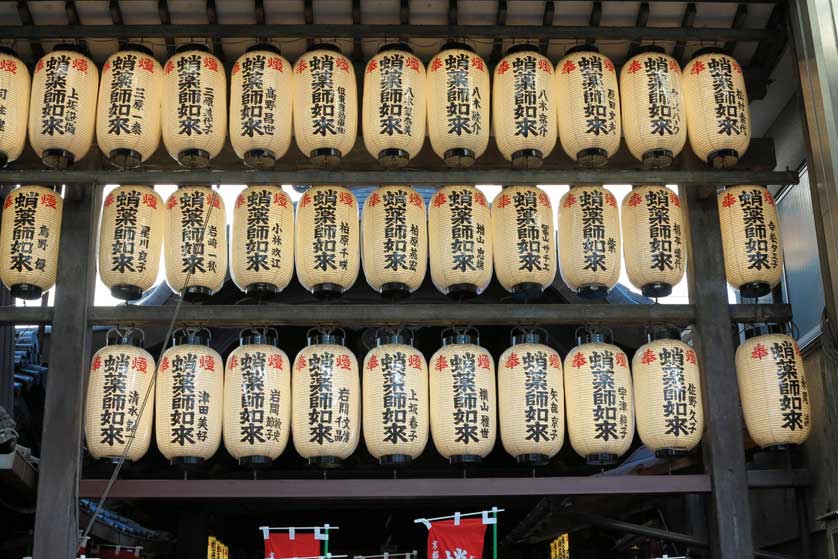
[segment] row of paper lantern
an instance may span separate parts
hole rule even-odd
[[[688,136],[694,153],[714,167],[732,167],[750,143],[750,115],[742,69],[734,59],[715,48],[698,51],[685,70],[659,47],[649,46],[626,62],[618,78],[613,63],[589,44],[573,48],[555,66],[533,46],[517,45],[494,68],[494,85],[490,88],[489,67],[469,46],[453,42],[431,60],[427,70],[406,45],[386,45],[365,67],[363,101],[364,139],[368,152],[387,167],[402,167],[421,150],[427,130],[433,150],[452,167],[468,167],[486,150],[492,126],[500,153],[516,167],[536,167],[553,149],[558,137],[567,155],[585,167],[600,167],[616,152],[624,135],[630,152],[648,167],[666,167],[682,149]],[[38,61],[31,87],[27,68],[12,52],[0,52],[0,104],[4,126],[0,131],[0,159],[14,161],[23,150],[27,128],[32,146],[47,166],[63,168],[82,158],[93,144],[94,130],[101,150],[119,167],[138,166],[155,152],[161,136],[169,154],[186,167],[206,167],[224,146],[228,125],[226,74],[222,62],[201,45],[185,45],[161,67],[145,46],[128,46],[107,59],[100,80],[95,64],[75,47],[61,45]],[[356,78],[352,62],[331,45],[317,45],[292,65],[271,45],[255,45],[232,66],[228,130],[234,150],[248,165],[265,169],[288,151],[293,133],[300,150],[320,166],[335,165],[355,145],[358,115]]]
[[[503,287],[513,293],[537,294],[553,283],[557,266],[565,283],[585,297],[603,297],[619,280],[622,252],[630,281],[648,297],[665,297],[683,277],[687,258],[684,223],[678,195],[664,186],[635,187],[622,201],[622,236],[616,197],[600,186],[573,187],[562,197],[558,211],[558,252],[551,203],[545,192],[531,185],[502,188],[490,206],[482,193],[473,186],[445,186],[433,195],[428,213],[421,195],[408,186],[383,186],[373,191],[365,202],[359,227],[357,201],[351,190],[338,186],[316,186],[308,190],[297,205],[296,220],[292,201],[280,186],[248,186],[236,199],[232,229],[230,276],[238,287],[248,293],[273,294],[287,287],[295,270],[302,285],[319,296],[336,297],[355,283],[362,260],[366,281],[376,290],[390,296],[404,296],[421,287],[429,260],[433,282],[440,291],[459,298],[479,294],[487,287],[494,271]],[[104,202],[99,243],[99,274],[116,298],[137,299],[156,282],[164,238],[166,277],[171,289],[189,299],[201,299],[222,288],[228,267],[226,213],[221,196],[207,186],[180,187],[165,201],[149,186],[121,186],[109,193]],[[55,283],[62,204],[60,196],[47,187],[27,186],[14,190],[5,200],[0,238],[0,278],[16,297],[36,298]],[[718,199],[728,281],[746,297],[765,295],[780,281],[782,253],[776,208],[771,194],[762,186],[735,186],[719,192]]]
[[[572,448],[590,464],[612,464],[630,448],[636,426],[642,442],[660,457],[685,454],[699,444],[704,425],[699,367],[695,352],[681,340],[657,339],[637,349],[630,366],[626,354],[596,333],[562,359],[537,331],[521,331],[498,360],[496,384],[494,360],[472,329],[453,329],[443,336],[443,345],[427,363],[410,339],[395,332],[380,336],[363,361],[363,404],[357,361],[341,336],[330,331],[317,332],[292,363],[276,345],[276,332],[250,331],[224,364],[219,354],[209,347],[209,336],[195,329],[176,334],[176,343],[163,354],[154,389],[155,364],[152,356],[125,335],[98,351],[92,359],[86,407],[85,431],[88,449],[95,458],[139,460],[149,449],[154,416],[157,447],[171,463],[196,464],[213,457],[223,439],[227,451],[242,464],[268,464],[282,454],[291,435],[297,452],[311,463],[331,468],[355,452],[362,432],[367,450],[384,465],[406,465],[423,453],[430,433],[438,453],[453,463],[477,463],[492,451],[499,428],[503,448],[520,463],[545,464],[561,450],[566,425]],[[737,374],[746,426],[753,440],[764,449],[803,443],[812,428],[803,360],[792,337],[779,333],[750,338],[736,351]]]

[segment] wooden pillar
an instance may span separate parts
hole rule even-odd
[[[6,409],[9,415],[13,417],[14,390],[14,347],[15,329],[14,325],[0,326],[0,406]],[[0,307],[14,305],[14,299],[6,288],[0,283]],[[12,187],[0,186],[0,207],[2,207],[2,202],[11,190]],[[2,225],[2,219],[0,215],[0,225]]]
[[[679,189],[688,221],[686,238],[689,244],[688,271],[689,297],[696,310],[695,337],[702,373],[702,393],[706,426],[703,441],[705,471],[713,477],[708,522],[712,556],[718,559],[739,559],[753,557],[752,533],[738,386],[735,371],[735,353],[730,318],[715,187],[693,186]]]
[[[64,559],[76,556],[79,533],[79,522],[77,514],[78,484],[81,465],[81,442],[85,377],[89,366],[91,331],[87,324],[87,311],[93,300],[96,275],[96,231],[103,186],[71,185],[66,188],[59,262],[51,337],[56,343],[50,343],[49,365],[45,404],[34,538],[34,559]]]

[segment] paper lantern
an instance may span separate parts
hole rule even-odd
[[[559,452],[563,444],[565,427],[564,412],[564,394],[561,358],[557,352],[544,344],[547,335],[527,331],[512,336],[512,346],[503,353],[498,362],[498,392],[501,440],[506,451],[515,458],[519,464],[544,465]]]
[[[127,461],[137,461],[145,455],[151,442],[155,391],[151,388],[155,377],[155,362],[152,356],[142,348],[142,331],[128,331],[124,332],[114,329],[107,334],[107,345],[95,353],[92,359],[85,406],[85,433],[86,445],[93,458],[110,460],[116,463],[124,456]]]
[[[620,84],[623,132],[628,149],[635,158],[643,162],[644,168],[667,168],[683,148],[687,137],[687,126],[683,100],[681,68],[675,59],[665,54],[665,50],[661,46],[645,45],[640,52],[624,63],[620,73]]]
[[[563,148],[567,155],[582,167],[591,168],[604,166],[608,160],[619,148],[621,133],[620,101],[617,76],[612,62],[592,45],[582,45],[569,49],[566,55],[556,66],[554,95],[562,106],[558,112],[558,134]]]
[[[420,152],[424,143],[426,122],[426,77],[424,65],[408,46],[403,44],[389,44],[382,47],[377,55],[367,63],[364,79],[363,116],[363,136],[367,150],[383,167],[394,168],[407,166],[409,160]]]
[[[299,352],[294,362],[294,373],[292,377],[292,432],[294,445],[298,453],[311,464],[326,468],[337,467],[356,450],[360,437],[361,397],[357,360],[354,355],[345,345],[345,336],[331,333],[309,334],[307,347]]]
[[[223,439],[227,451],[243,465],[258,466],[268,465],[282,454],[287,444],[291,428],[291,376],[290,363],[286,354],[276,347],[277,335],[275,331],[250,330],[243,333],[240,346],[231,352],[227,359],[225,370],[223,420]]]
[[[53,51],[40,59],[36,65],[32,85],[28,129],[31,146],[47,167],[59,169],[65,169],[86,155],[93,141],[99,76],[98,71],[92,60],[83,54],[80,48],[72,45],[57,45]]]
[[[780,281],[783,268],[783,255],[778,216],[774,199],[766,187],[754,185],[743,185],[726,188],[718,194],[718,206],[726,273],[729,284],[740,291],[742,297],[757,298],[768,294]]]
[[[427,223],[425,205],[421,195],[409,186],[382,186],[371,193],[365,202],[362,213],[363,235],[363,267],[366,280],[371,287],[386,296],[397,298],[405,297],[420,287],[424,279],[427,267],[428,253]]]
[[[496,142],[499,150],[507,161],[511,161],[514,168],[532,168],[540,166],[544,158],[552,152],[557,139],[557,99],[553,86],[553,66],[548,58],[540,54],[537,47],[530,45],[515,45],[508,50],[506,56],[495,66],[492,96],[492,116]]]
[[[294,266],[294,224],[293,203],[280,186],[262,185],[246,187],[237,198],[233,215],[231,261],[231,275],[235,284],[247,294],[270,295],[280,292],[291,282]]]
[[[358,211],[356,198],[350,190],[341,186],[316,186],[309,189],[298,203],[297,210],[294,254],[298,279],[303,286],[318,297],[327,299],[338,297],[356,282],[360,266],[360,249]]]
[[[276,160],[284,156],[290,146],[292,131],[292,67],[273,45],[258,44],[249,48],[234,64],[231,71],[230,124],[230,141],[235,152],[248,166],[260,169],[270,168]]]
[[[433,196],[429,213],[429,228],[430,264],[432,280],[438,290],[455,298],[464,298],[479,295],[488,285],[492,276],[492,262],[493,254],[490,210],[484,194],[474,186],[444,186]]]
[[[156,388],[155,432],[157,445],[162,454],[174,465],[195,466],[212,457],[219,447],[222,437],[224,378],[223,362],[219,354],[209,347],[210,339],[209,330],[190,329],[175,332],[172,346],[166,350],[160,362]]]
[[[467,464],[479,462],[489,454],[494,446],[497,434],[495,373],[493,358],[487,350],[480,346],[478,333],[470,329],[452,333],[449,331],[443,334],[443,346],[434,354],[429,362],[430,374],[430,415],[431,433],[437,451],[451,463]]]
[[[153,155],[159,145],[161,134],[161,97],[163,89],[163,71],[150,49],[142,45],[125,45],[120,51],[110,56],[103,67],[97,113],[96,134],[99,147],[115,166],[125,169],[136,167]]]
[[[337,46],[328,44],[314,45],[296,61],[293,86],[294,135],[299,148],[317,167],[335,167],[352,149],[356,140],[358,112],[357,88],[354,68],[351,60],[342,54]]]
[[[165,209],[161,198],[150,186],[120,186],[109,193],[105,200],[100,227],[98,260],[100,277],[105,285],[110,288],[112,297],[125,300],[137,300],[155,284],[158,275],[165,222]]]
[[[616,198],[607,189],[597,186],[574,186],[561,198],[558,213],[559,264],[561,275],[565,283],[582,297],[602,299],[606,297],[608,292],[618,282],[620,273],[620,226]]]
[[[704,424],[699,367],[695,351],[689,346],[679,340],[667,339],[657,339],[638,348],[634,355],[631,367],[633,373],[637,429],[643,444],[661,458],[685,455],[698,445],[701,439]]]
[[[173,56],[166,62],[164,70],[162,106],[162,134],[164,144],[168,152],[180,165],[191,168],[207,168],[211,159],[218,155],[224,144],[227,132],[227,101],[226,76],[223,64],[205,45],[187,44],[178,48]]]
[[[515,294],[519,293],[540,295],[543,290],[552,284],[556,271],[556,255],[554,223],[550,199],[544,191],[534,186],[503,187],[494,200],[491,207],[494,267],[498,280],[505,289]]]
[[[686,246],[684,242],[683,218],[679,198],[675,192],[663,186],[640,186],[633,189],[622,201],[621,212],[623,247],[626,270],[631,283],[642,292],[643,296],[656,298],[670,295],[673,287],[683,279],[686,261]]]
[[[13,190],[7,195],[3,204],[2,223],[0,230],[0,279],[14,297],[24,299],[39,299],[44,292],[52,288],[56,281],[62,220],[63,200],[58,193],[49,188],[41,186],[22,186]]]
[[[490,132],[490,83],[489,68],[482,58],[469,46],[461,43],[449,43],[429,62],[427,90],[428,133],[433,151],[450,167],[470,167],[487,149]]]
[[[601,335],[593,334],[590,342],[576,347],[566,357],[564,363],[565,392],[567,415],[567,426],[571,445],[576,453],[586,459],[588,465],[605,465],[613,463],[629,449],[634,435],[634,400],[632,392],[632,382],[626,354],[616,346],[605,343]]]
[[[223,287],[228,265],[225,206],[221,196],[206,186],[184,186],[177,189],[166,201],[167,212],[164,250],[167,282],[171,289],[188,301],[205,300]]]
[[[751,120],[747,92],[741,66],[731,57],[712,47],[698,50],[685,67],[683,84],[688,136],[693,151],[701,159],[715,168],[732,168],[747,149],[751,135]]]
[[[808,387],[803,359],[795,340],[786,334],[767,334],[747,339],[736,351],[736,369],[744,419],[750,436],[761,448],[769,450],[780,450],[802,444],[809,436],[812,426]]]
[[[25,147],[30,98],[30,74],[25,64],[18,57],[14,51],[5,47],[0,47],[0,168],[4,167],[9,162],[15,161],[20,155]]]
[[[414,348],[410,339],[397,333],[378,335],[375,347],[368,352],[364,361],[363,378],[363,422],[364,438],[367,449],[382,465],[401,466],[409,464],[421,455],[428,441],[429,417],[428,388],[428,371],[425,359],[421,352]]]

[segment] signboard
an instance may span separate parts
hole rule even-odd
[[[570,559],[569,546],[569,534],[562,534],[550,543],[550,559]]]

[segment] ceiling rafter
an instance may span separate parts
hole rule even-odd
[[[17,9],[18,15],[23,26],[34,26],[34,21],[29,9],[28,4],[25,0],[18,0],[17,5]],[[44,49],[40,41],[36,39],[30,39],[29,42],[32,53],[34,59],[37,60],[43,57],[45,53]]]
[[[167,0],[158,0],[158,14],[162,26],[169,26],[171,23],[171,17]],[[165,37],[166,48],[168,57],[174,56],[175,51],[175,44],[174,37]]]

